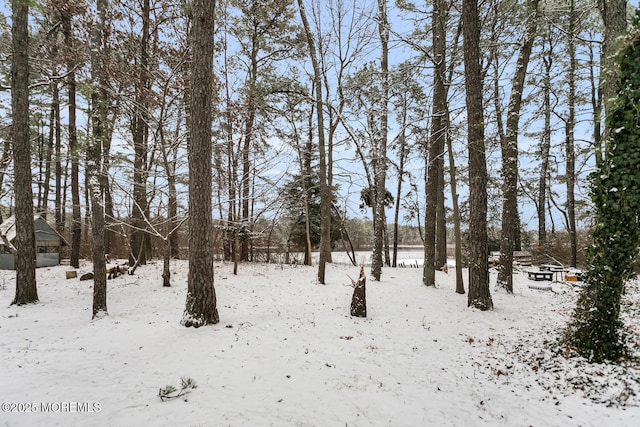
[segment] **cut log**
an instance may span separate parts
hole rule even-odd
[[[66,279],[78,278],[77,277],[77,271],[66,271]]]
[[[354,290],[352,298],[351,307],[351,316],[360,317],[366,317],[366,279],[364,269],[364,267],[361,267],[360,276],[357,282],[353,283]]]
[[[91,280],[94,278],[94,274],[91,272],[87,273],[86,273],[82,275],[81,275],[79,280],[82,281]]]

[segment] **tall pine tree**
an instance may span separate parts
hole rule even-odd
[[[28,2],[20,0],[12,0],[12,63],[11,68],[12,112],[13,116],[12,135],[15,177],[15,216],[16,236],[15,241],[16,294],[12,304],[21,305],[38,301],[35,272],[36,264],[33,205],[30,140],[29,135],[29,60],[28,37]]]
[[[193,25],[191,35],[192,56],[190,86],[192,88],[190,105],[191,116],[188,124],[191,137],[188,156],[189,172],[189,258],[188,290],[182,323],[186,328],[219,323],[214,280],[212,233],[213,228],[212,217],[212,108],[213,86],[214,16],[215,0],[194,0],[192,12]]]

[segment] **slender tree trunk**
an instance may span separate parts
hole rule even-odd
[[[317,118],[319,159],[319,172],[321,207],[321,228],[320,251],[318,270],[318,279],[321,284],[326,284],[326,274],[327,253],[330,253],[331,240],[331,213],[332,197],[331,190],[327,182],[327,167],[326,148],[324,132],[323,98],[322,94],[321,71],[317,57],[314,38],[307,18],[303,0],[298,0],[299,9],[305,32],[311,59],[314,71],[314,85],[316,92],[316,106],[315,104]]]
[[[477,0],[463,0],[463,29],[466,97],[468,128],[469,173],[469,203],[470,207],[469,238],[469,282],[468,305],[483,310],[489,310],[493,308],[489,285],[487,231],[487,180],[486,157],[484,137],[483,83],[480,62],[480,22],[478,13]]]
[[[308,128],[309,130],[304,153],[301,157],[301,171],[303,184],[303,189],[305,196],[304,202],[305,206],[305,248],[304,265],[312,266],[312,253],[311,230],[311,219],[309,202],[310,196],[309,189],[313,185],[312,178],[313,174],[312,165],[313,139],[313,129],[314,105],[312,104],[309,110],[308,121]],[[330,263],[330,261],[325,254],[325,261]]]
[[[106,271],[104,245],[104,230],[105,224],[102,185],[102,146],[105,135],[105,129],[107,113],[106,98],[107,100],[106,87],[104,48],[106,28],[106,0],[97,0],[97,18],[91,30],[91,70],[92,80],[99,84],[92,89],[91,97],[92,109],[91,113],[92,135],[87,146],[87,164],[86,171],[91,204],[92,253],[94,280],[93,305],[93,318],[99,318],[108,314],[107,305]]]
[[[164,287],[171,287],[171,282],[170,261],[172,256],[173,238],[176,231],[174,224],[177,218],[177,207],[175,175],[175,157],[169,158],[169,151],[173,151],[171,147],[167,147],[167,143],[165,137],[165,119],[164,117],[165,105],[163,104],[158,131],[163,164],[166,175],[168,191],[166,231],[165,245],[164,250],[163,271],[162,275]],[[178,134],[180,119],[180,114],[178,114],[178,122],[173,144],[175,146],[178,138]]]
[[[391,264],[390,251],[389,238],[388,227],[386,215],[386,211],[383,211],[384,215],[384,260],[385,258],[384,265],[390,268]]]
[[[398,171],[398,181],[395,204],[393,238],[393,254],[392,267],[397,267],[399,232],[399,218],[402,194],[402,185],[404,177],[404,170],[406,158],[409,151],[406,145],[406,133],[405,131],[407,123],[407,117],[406,104],[402,111],[402,130],[400,136],[400,145]]]
[[[427,286],[435,286],[436,253],[436,229],[438,205],[439,179],[440,175],[438,168],[438,162],[443,153],[446,131],[444,127],[445,123],[445,115],[447,107],[445,82],[446,62],[446,54],[445,1],[438,0],[434,3],[433,18],[434,86],[431,125],[427,171],[426,196],[427,207],[425,214],[425,228],[424,261],[423,284]]]
[[[37,174],[34,178],[38,189],[36,194],[34,194],[36,200],[35,211],[38,215],[42,215],[41,211],[43,204],[43,195],[45,183],[44,184],[45,166],[46,162],[45,160],[48,143],[48,140],[45,136],[45,122],[43,120],[38,122],[36,155],[37,161]],[[53,136],[51,131],[49,136]],[[53,121],[50,122],[53,126]]]
[[[182,124],[181,115],[182,109],[179,109],[174,138],[174,148],[172,154],[172,160],[167,164],[170,170],[170,174],[168,170],[168,213],[170,220],[170,224],[172,232],[169,237],[171,252],[171,256],[175,258],[180,259],[179,241],[178,237],[177,228],[180,223],[178,216],[178,196],[176,184],[176,166],[178,150],[177,142],[179,139],[181,122]]]
[[[55,151],[55,189],[54,212],[54,218],[57,230],[60,231],[64,229],[65,223],[63,201],[64,200],[62,188],[62,166],[61,141],[56,140]]]
[[[576,71],[577,65],[575,41],[576,19],[575,0],[570,0],[570,6],[569,27],[567,35],[568,39],[569,70],[568,81],[568,103],[569,113],[566,125],[566,175],[567,197],[566,205],[571,254],[570,259],[570,266],[575,268],[577,263],[577,236],[576,225],[575,202],[575,138],[574,134],[575,128],[576,78]]]
[[[0,159],[0,189],[2,187],[8,166],[12,158],[12,148],[11,150],[12,142],[12,138],[5,138],[4,141],[2,156]],[[5,222],[1,212],[0,214],[0,223]]]
[[[436,213],[436,245],[435,262],[436,268],[441,269],[447,262],[447,228],[445,202],[445,195],[444,190],[445,186],[444,173],[444,149],[447,130],[446,126],[447,120],[442,120],[445,124],[443,140],[440,144],[442,149],[441,153],[437,160],[438,178]]]
[[[54,114],[55,136],[54,140],[57,152],[62,152],[62,123],[60,119],[60,91],[57,84],[54,91],[55,104],[53,112]],[[64,184],[62,187],[62,207],[61,205],[62,216],[60,219],[62,228],[64,228],[66,224],[66,217],[67,213],[65,207],[66,197],[65,199]],[[61,166],[62,172],[61,170],[63,176],[65,181],[67,178],[67,169]],[[52,160],[48,155],[48,163]],[[48,203],[49,202],[45,202],[45,210]]]
[[[194,0],[192,9],[193,23],[191,35],[192,61],[190,83],[191,89],[189,131],[191,136],[188,156],[189,166],[189,263],[188,286],[185,310],[182,321],[182,325],[198,327],[219,322],[214,281],[213,250],[211,242],[212,234],[212,146],[211,141],[213,82],[214,20],[215,0]]]
[[[72,215],[71,231],[72,235],[70,259],[70,265],[75,268],[79,268],[79,261],[81,240],[82,226],[79,180],[79,151],[77,141],[76,112],[76,82],[74,69],[75,63],[73,52],[74,48],[72,26],[72,18],[69,11],[66,10],[61,13],[62,29],[64,35],[67,52],[67,72],[69,73],[67,77],[68,99],[68,117],[69,147],[70,155],[72,160],[71,171]],[[56,141],[56,147],[57,155],[59,155],[59,141]],[[56,182],[56,191],[62,191],[58,186],[59,181],[57,177]],[[56,162],[58,169],[59,163],[59,157]]]
[[[378,28],[381,45],[381,57],[380,61],[382,78],[380,122],[380,135],[374,143],[378,147],[374,151],[373,165],[374,169],[374,180],[373,199],[375,206],[373,222],[374,230],[374,245],[371,270],[375,281],[380,281],[383,263],[384,233],[386,226],[385,204],[386,186],[386,176],[387,164],[386,151],[388,132],[389,73],[388,62],[389,21],[388,23],[386,0],[378,0]]]
[[[39,203],[39,211],[42,218],[46,220],[47,216],[48,205],[50,189],[51,169],[54,147],[54,140],[60,137],[58,132],[60,131],[59,91],[57,83],[52,83],[52,99],[51,112],[50,129],[48,141],[45,154],[45,169],[44,178],[42,184],[43,188],[41,201]]]
[[[538,244],[541,248],[546,242],[547,235],[546,228],[546,207],[548,178],[549,160],[551,141],[551,70],[553,62],[553,43],[551,37],[549,37],[549,50],[542,59],[544,63],[543,92],[544,127],[540,149],[540,162],[537,208],[538,226]]]
[[[298,160],[300,171],[300,177],[302,189],[304,219],[305,223],[305,244],[304,265],[311,266],[312,262],[311,224],[310,206],[309,199],[309,185],[311,181],[309,176],[310,171],[306,168],[307,158],[310,157],[310,153],[305,151],[300,144],[299,136],[296,129],[296,146],[298,153]],[[308,135],[311,141],[312,135]],[[310,125],[310,132],[312,132],[312,128]],[[308,141],[306,148],[309,148]],[[312,117],[309,118],[312,122]]]
[[[589,43],[589,78],[591,89],[591,103],[593,111],[593,132],[594,150],[596,162],[596,166],[599,167],[602,160],[602,151],[603,147],[602,142],[602,107],[603,109],[602,95],[603,88],[596,80],[596,73],[595,69],[597,66],[596,55],[594,51],[594,43]]]
[[[501,143],[502,156],[503,194],[502,224],[500,254],[500,267],[497,281],[498,285],[506,289],[508,293],[513,293],[513,252],[519,230],[518,225],[517,185],[518,173],[518,147],[517,142],[522,95],[528,64],[536,34],[537,23],[539,15],[538,0],[528,0],[526,5],[528,14],[523,42],[516,64],[512,81],[512,88],[507,115],[506,132]]]
[[[86,243],[90,242],[89,236],[91,216],[91,204],[89,186],[89,180],[88,173],[85,173],[84,182],[84,190],[85,210],[85,214],[83,224],[83,229],[81,235],[86,237],[84,238]],[[85,167],[85,171],[87,171],[88,158],[85,152],[85,157],[84,161]],[[90,111],[91,111],[90,116],[91,118],[93,108],[91,106]]]
[[[453,141],[448,133],[446,139],[449,162],[450,185],[451,187],[454,231],[455,249],[455,263],[456,285],[456,293],[463,294],[465,293],[462,268],[463,268],[462,253],[462,244],[461,221],[459,206],[459,199],[457,189],[457,174],[453,149]],[[446,119],[447,123],[445,128],[449,129],[450,117],[449,107],[447,103]]]
[[[171,285],[170,258],[171,260],[171,241],[168,237],[165,243],[165,247],[163,261],[163,271],[162,275],[163,281],[163,287],[170,287]]]
[[[114,214],[114,208],[109,174],[110,168],[110,151],[115,124],[117,118],[116,113],[118,110],[117,104],[112,106],[110,95],[106,92],[105,97],[105,114],[104,137],[102,143],[102,163],[101,184],[104,195],[104,211],[105,215],[104,244],[104,249],[105,253],[110,253],[110,247],[114,232],[111,227],[113,222]],[[109,44],[105,44],[104,57],[109,58],[110,54]],[[114,113],[109,116],[110,111]],[[149,242],[146,247],[149,248]],[[149,239],[148,233],[146,238]]]
[[[237,274],[237,265],[239,256],[237,252],[238,248],[236,244],[237,230],[239,226],[237,213],[239,210],[239,202],[237,199],[237,191],[236,187],[238,183],[237,168],[237,157],[235,153],[235,143],[233,139],[235,116],[230,88],[231,84],[229,70],[231,66],[228,57],[228,44],[227,37],[228,31],[224,30],[223,34],[224,50],[223,48],[224,65],[225,108],[225,130],[227,162],[227,184],[228,200],[227,219],[226,224],[227,228],[226,232],[225,259],[234,263],[234,275]]]
[[[11,97],[13,121],[11,131],[14,160],[15,218],[16,236],[14,242],[15,247],[16,293],[12,304],[20,305],[38,302],[38,297],[35,274],[36,260],[31,163],[31,151],[29,135],[29,68],[28,3],[20,0],[12,0],[12,53],[11,74]]]
[[[134,150],[133,175],[133,197],[132,222],[133,227],[130,236],[131,253],[129,259],[129,265],[145,265],[147,258],[146,232],[147,200],[146,187],[148,147],[148,109],[149,105],[148,98],[149,73],[148,68],[149,56],[148,52],[150,33],[150,0],[142,0],[142,28],[139,57],[139,72],[136,82],[136,99],[132,121],[132,129]]]
[[[249,111],[244,134],[242,149],[242,179],[241,183],[242,193],[242,221],[247,231],[251,222],[250,215],[250,211],[251,177],[250,173],[251,167],[251,157],[250,157],[254,123],[256,114],[256,102],[253,91],[254,91],[257,79],[258,66],[257,57],[258,51],[255,45],[251,53],[250,92],[248,103],[248,107]],[[241,260],[245,261],[249,260],[249,240],[246,235],[242,241],[241,250]]]

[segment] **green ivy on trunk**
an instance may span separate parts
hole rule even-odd
[[[595,208],[594,227],[592,231],[592,245],[587,249],[585,278],[586,286],[579,297],[574,315],[566,334],[567,342],[582,356],[594,362],[615,361],[626,355],[624,326],[620,318],[620,307],[626,281],[633,276],[633,267],[638,251],[640,233],[638,223],[638,215],[640,211],[640,12],[636,13],[632,33],[617,59],[620,69],[617,98],[612,104],[606,121],[610,137],[605,159],[599,169],[591,175],[591,197]]]

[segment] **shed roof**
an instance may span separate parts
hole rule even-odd
[[[36,241],[60,241],[62,245],[68,245],[65,239],[39,215],[35,215],[34,218],[34,229]],[[11,216],[0,225],[0,236],[4,244],[14,248],[12,243],[16,236],[15,216]]]

